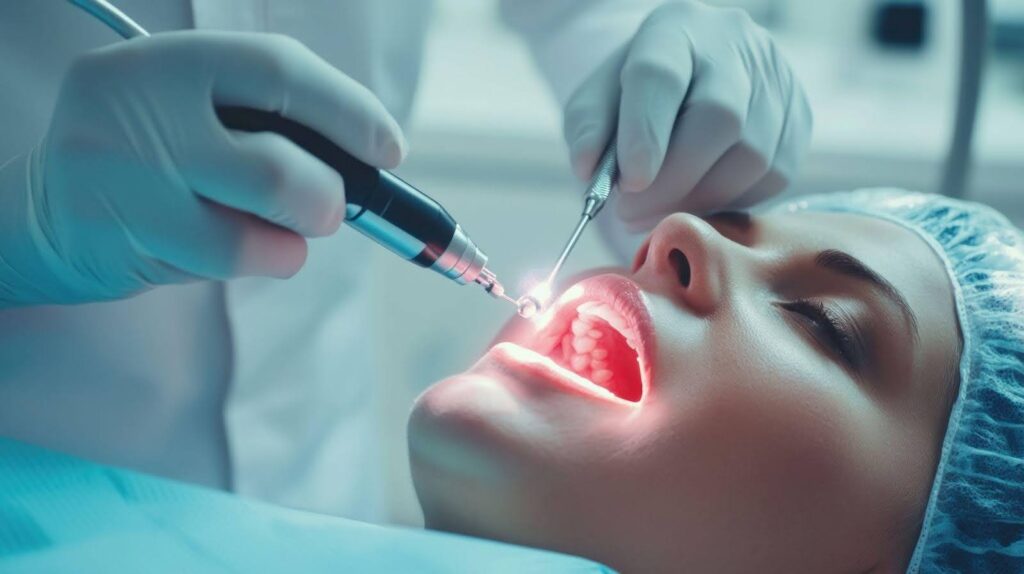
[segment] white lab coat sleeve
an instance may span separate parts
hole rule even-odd
[[[500,0],[501,19],[524,38],[541,72],[546,79],[560,107],[564,106],[575,89],[592,71],[618,48],[630,40],[648,14],[667,0]]]

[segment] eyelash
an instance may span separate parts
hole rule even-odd
[[[799,299],[795,301],[779,304],[783,309],[801,315],[804,319],[813,323],[814,336],[823,342],[851,368],[856,369],[857,365],[855,347],[853,338],[843,324],[842,320],[830,309],[819,301],[804,299]]]

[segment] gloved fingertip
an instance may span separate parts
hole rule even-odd
[[[308,245],[304,238],[298,237],[298,241],[294,241],[285,249],[283,249],[276,254],[275,260],[272,264],[272,269],[271,276],[282,279],[289,279],[298,273],[304,265],[308,256]]]
[[[407,153],[408,149],[408,145],[403,132],[396,122],[388,122],[379,129],[377,136],[378,145],[377,154],[380,163],[380,167],[387,168],[394,168],[401,164]]]
[[[345,211],[343,206],[342,208],[332,211],[326,218],[324,223],[323,236],[332,235],[339,230],[341,223],[344,221]]]
[[[407,153],[407,145],[402,137],[390,139],[384,143],[380,151],[381,167],[388,168],[394,168],[401,164]]]
[[[619,187],[623,192],[632,193],[636,193],[644,191],[649,188],[652,182],[651,178],[645,177],[628,176],[622,173],[619,180]]]
[[[409,151],[409,144],[405,137],[403,132],[399,131],[398,136],[396,139],[396,149],[397,165],[404,161]]]
[[[249,225],[243,235],[233,276],[264,276],[283,279],[290,278],[300,271],[304,265],[308,256],[308,244],[306,238],[297,233],[279,226],[260,221],[254,225]]]
[[[619,169],[620,173],[619,186],[622,191],[633,193],[643,191],[650,187],[654,180],[658,166],[654,166],[649,154],[644,152],[628,151],[619,153]]]

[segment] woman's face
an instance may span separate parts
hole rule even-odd
[[[952,291],[939,259],[919,237],[895,224],[856,215],[801,213],[751,217],[728,213],[705,220],[681,213],[662,220],[639,251],[631,270],[588,277],[568,288],[546,314],[531,321],[515,319],[497,344],[471,369],[432,386],[419,398],[410,422],[409,439],[415,484],[429,527],[562,551],[595,559],[623,571],[806,572],[899,571],[908,558],[931,483],[956,378],[959,344]]]

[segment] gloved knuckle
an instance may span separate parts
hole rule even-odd
[[[97,86],[96,78],[97,66],[102,64],[96,61],[96,56],[88,54],[75,60],[69,68],[63,80],[62,87],[62,93],[71,92],[78,95],[90,92]]]
[[[708,99],[694,100],[687,103],[688,113],[694,115],[702,115],[711,120],[717,132],[724,137],[737,143],[741,140],[746,120],[746,109],[742,109],[733,103],[718,99],[706,98]]]
[[[120,75],[127,75],[150,76],[156,73],[166,73],[169,61],[166,43],[160,39],[150,42],[127,42],[114,45],[103,65],[108,66],[116,73]],[[174,60],[179,61],[185,59],[184,54],[174,54]]]
[[[718,13],[720,19],[725,28],[734,32],[742,34],[748,34],[760,28],[752,19],[747,11],[741,8],[733,7],[722,7]]]
[[[68,70],[67,78],[75,80],[81,80],[79,79],[89,80],[97,70],[102,68],[105,60],[103,53],[95,50],[91,50],[82,54],[74,60]]]
[[[647,18],[646,22],[663,21],[674,20],[680,17],[685,23],[693,13],[696,6],[688,2],[667,2],[655,8]]]
[[[286,83],[293,72],[297,59],[305,57],[308,50],[301,42],[288,35],[274,33],[265,35],[264,63],[269,76],[268,80],[276,82]]]
[[[267,152],[258,154],[245,158],[241,164],[229,174],[225,174],[226,185],[231,188],[231,193],[241,195],[249,198],[246,203],[259,213],[265,213],[278,207],[281,203],[280,199],[287,188],[291,178],[289,171],[284,162]]]
[[[631,56],[624,65],[621,74],[622,86],[642,84],[649,84],[655,86],[659,90],[671,91],[675,93],[684,93],[687,87],[685,79],[679,72],[678,66],[667,55],[643,55]]]
[[[274,209],[278,209],[285,203],[283,198],[290,194],[291,184],[290,170],[286,166],[279,162],[268,161],[264,163],[261,172],[260,177],[263,183],[263,202],[267,208]]]
[[[88,51],[76,58],[68,70],[66,78],[70,81],[87,84],[90,88],[108,83],[98,81],[99,77],[114,72],[122,74],[130,71],[129,67],[132,63],[131,53],[126,51],[127,46],[123,45],[105,47]]]
[[[267,38],[270,46],[278,52],[288,56],[292,56],[308,50],[304,44],[292,36],[286,34],[276,33],[268,33]]]

